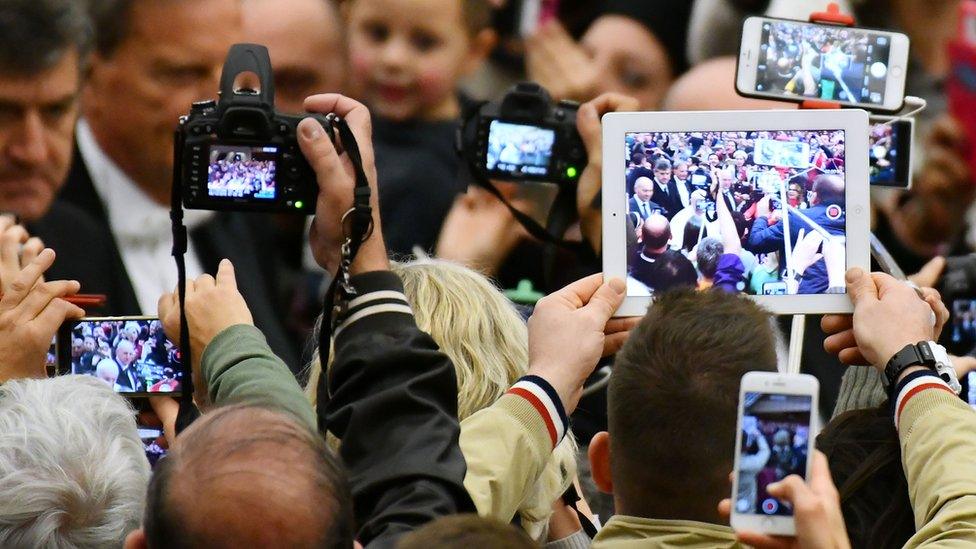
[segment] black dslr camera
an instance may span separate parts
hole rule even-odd
[[[576,117],[579,106],[576,102],[564,101],[554,104],[548,92],[536,83],[520,83],[506,93],[500,102],[485,103],[471,116],[466,119],[459,130],[457,147],[461,155],[474,170],[485,178],[519,182],[535,181],[575,185],[587,163],[585,149],[576,127]]]
[[[277,113],[274,108],[274,88],[270,58],[266,47],[253,44],[236,44],[229,51],[222,74],[218,101],[210,100],[194,103],[188,116],[181,117],[177,131],[175,152],[184,208],[190,209],[271,212],[289,212],[308,215],[314,214],[318,188],[315,174],[299,149],[296,133],[298,123],[307,116],[316,117],[334,140],[334,133],[327,117],[312,114],[296,116]],[[237,76],[247,72],[257,74],[260,89],[234,89]]]

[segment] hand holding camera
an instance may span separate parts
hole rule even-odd
[[[345,214],[352,207],[356,177],[353,163],[340,141],[337,146],[317,120],[308,118],[299,123],[299,143],[302,152],[314,170],[318,184],[317,212],[310,234],[312,252],[318,264],[332,273],[336,273],[339,266],[341,248],[346,237]],[[353,99],[337,94],[322,94],[306,99],[305,108],[310,112],[333,113],[346,121],[359,147],[363,168],[369,183],[372,214],[372,231],[360,249],[350,268],[350,274],[379,270],[387,270],[389,266],[380,223],[370,114],[366,107]]]

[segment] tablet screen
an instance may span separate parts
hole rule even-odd
[[[843,293],[846,264],[845,132],[841,130],[778,130],[774,131],[632,132],[626,134],[626,180],[621,191],[627,194],[627,224],[623,238],[627,238],[628,296],[640,297],[682,287],[705,289],[713,287],[731,292],[758,295],[787,295]]]

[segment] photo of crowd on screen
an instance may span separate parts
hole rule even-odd
[[[214,197],[248,197],[273,199],[275,195],[276,164],[273,152],[269,158],[259,157],[248,147],[232,148],[224,147],[225,151],[215,147],[212,151],[208,172],[208,195]]]
[[[626,139],[626,188],[628,208],[628,296],[644,296],[678,287],[712,288],[755,295],[789,295],[843,292],[846,265],[845,170],[844,131],[752,131],[748,132],[630,133]]]
[[[82,322],[72,330],[71,373],[91,376],[102,380],[118,392],[132,393],[179,392],[182,374],[179,351],[166,337],[161,324],[158,320],[144,321],[120,321]]]

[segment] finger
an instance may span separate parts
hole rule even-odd
[[[345,120],[353,134],[358,144],[363,157],[364,165],[372,164],[372,151],[371,146],[366,146],[372,143],[372,136],[371,119],[369,111],[365,105],[356,100],[340,94],[328,93],[308,97],[304,103],[305,109],[310,112],[323,113],[334,113]]]
[[[865,366],[871,363],[864,357],[859,348],[849,348],[841,351],[838,355],[838,359],[844,364],[852,366]]]
[[[84,311],[77,307],[61,299],[54,299],[31,320],[32,325],[42,333],[45,340],[49,340],[54,337],[60,327],[66,320],[82,318],[84,315]]]
[[[720,516],[724,519],[728,519],[731,514],[731,499],[727,498],[721,501],[718,505],[718,511]]]
[[[780,481],[767,485],[767,492],[771,495],[792,504],[794,508],[815,497],[810,488],[799,475],[792,474]]]
[[[958,378],[962,378],[972,371],[976,371],[976,358],[969,356],[962,357],[950,356],[951,361]]]
[[[80,288],[80,283],[76,281],[52,281],[37,284],[28,294],[25,298],[15,309],[19,318],[23,321],[29,321],[35,318],[56,299],[76,294]]]
[[[853,326],[853,315],[842,315],[832,314],[830,315],[824,315],[821,320],[821,329],[827,334],[832,334],[841,332],[845,330],[850,330]]]
[[[850,329],[831,335],[824,339],[824,349],[831,354],[838,354],[845,349],[853,348],[857,348],[857,345],[854,334],[853,329]]]
[[[811,467],[810,480],[809,485],[814,493],[834,499],[840,499],[830,471],[827,456],[818,450],[815,450]]]
[[[45,246],[42,240],[37,237],[31,237],[26,241],[21,250],[21,264],[24,265],[28,264],[34,260],[43,250]]]
[[[938,291],[932,288],[922,288],[921,291],[924,299],[936,315],[936,322],[934,334],[935,339],[938,339],[950,317],[950,313],[943,301]]]
[[[205,273],[199,276],[194,282],[194,292],[202,291],[214,288],[216,286],[216,282],[213,276]]]
[[[874,279],[870,276],[862,269],[854,267],[846,272],[846,279],[849,295],[856,308],[858,303],[869,304],[870,302],[877,301],[879,292]]]
[[[0,214],[0,234],[16,224],[17,222],[16,216],[12,214]]]
[[[613,315],[623,301],[626,289],[626,285],[622,279],[614,278],[601,285],[585,305],[583,309],[597,316],[594,317],[599,321],[601,326],[605,326],[607,322]]]
[[[918,272],[912,275],[908,276],[909,280],[918,286],[923,288],[928,287],[935,287],[946,265],[946,259],[941,256],[937,256],[925,264]]]
[[[606,336],[604,339],[604,344],[603,351],[601,356],[604,357],[610,356],[615,354],[619,351],[629,338],[629,332],[622,332]]]
[[[12,282],[6,288],[0,301],[0,306],[4,306],[4,308],[13,308],[22,302],[26,297],[30,291],[38,282],[46,271],[54,262],[56,255],[54,251],[48,248],[41,252],[36,259],[29,264],[17,274]]]
[[[597,273],[576,281],[555,292],[551,297],[567,300],[572,303],[578,308],[583,306],[603,284],[603,273]]]
[[[223,259],[220,263],[215,281],[217,286],[226,288],[237,291],[237,286],[235,272],[233,265],[229,259]]]
[[[608,321],[605,328],[604,333],[608,335],[625,332],[628,332],[639,324],[643,317],[625,317],[621,318],[613,318]]]
[[[324,194],[327,185],[346,180],[338,153],[333,142],[328,136],[319,121],[312,118],[306,118],[299,123],[298,129],[300,149],[311,166],[316,173],[316,177],[320,190],[320,196]]]
[[[21,258],[21,247],[27,240],[29,236],[25,228],[19,225],[15,225],[7,230],[0,234],[0,266],[3,270],[3,277],[9,278],[14,277],[22,269]],[[6,280],[0,280],[5,284],[11,282]]]

